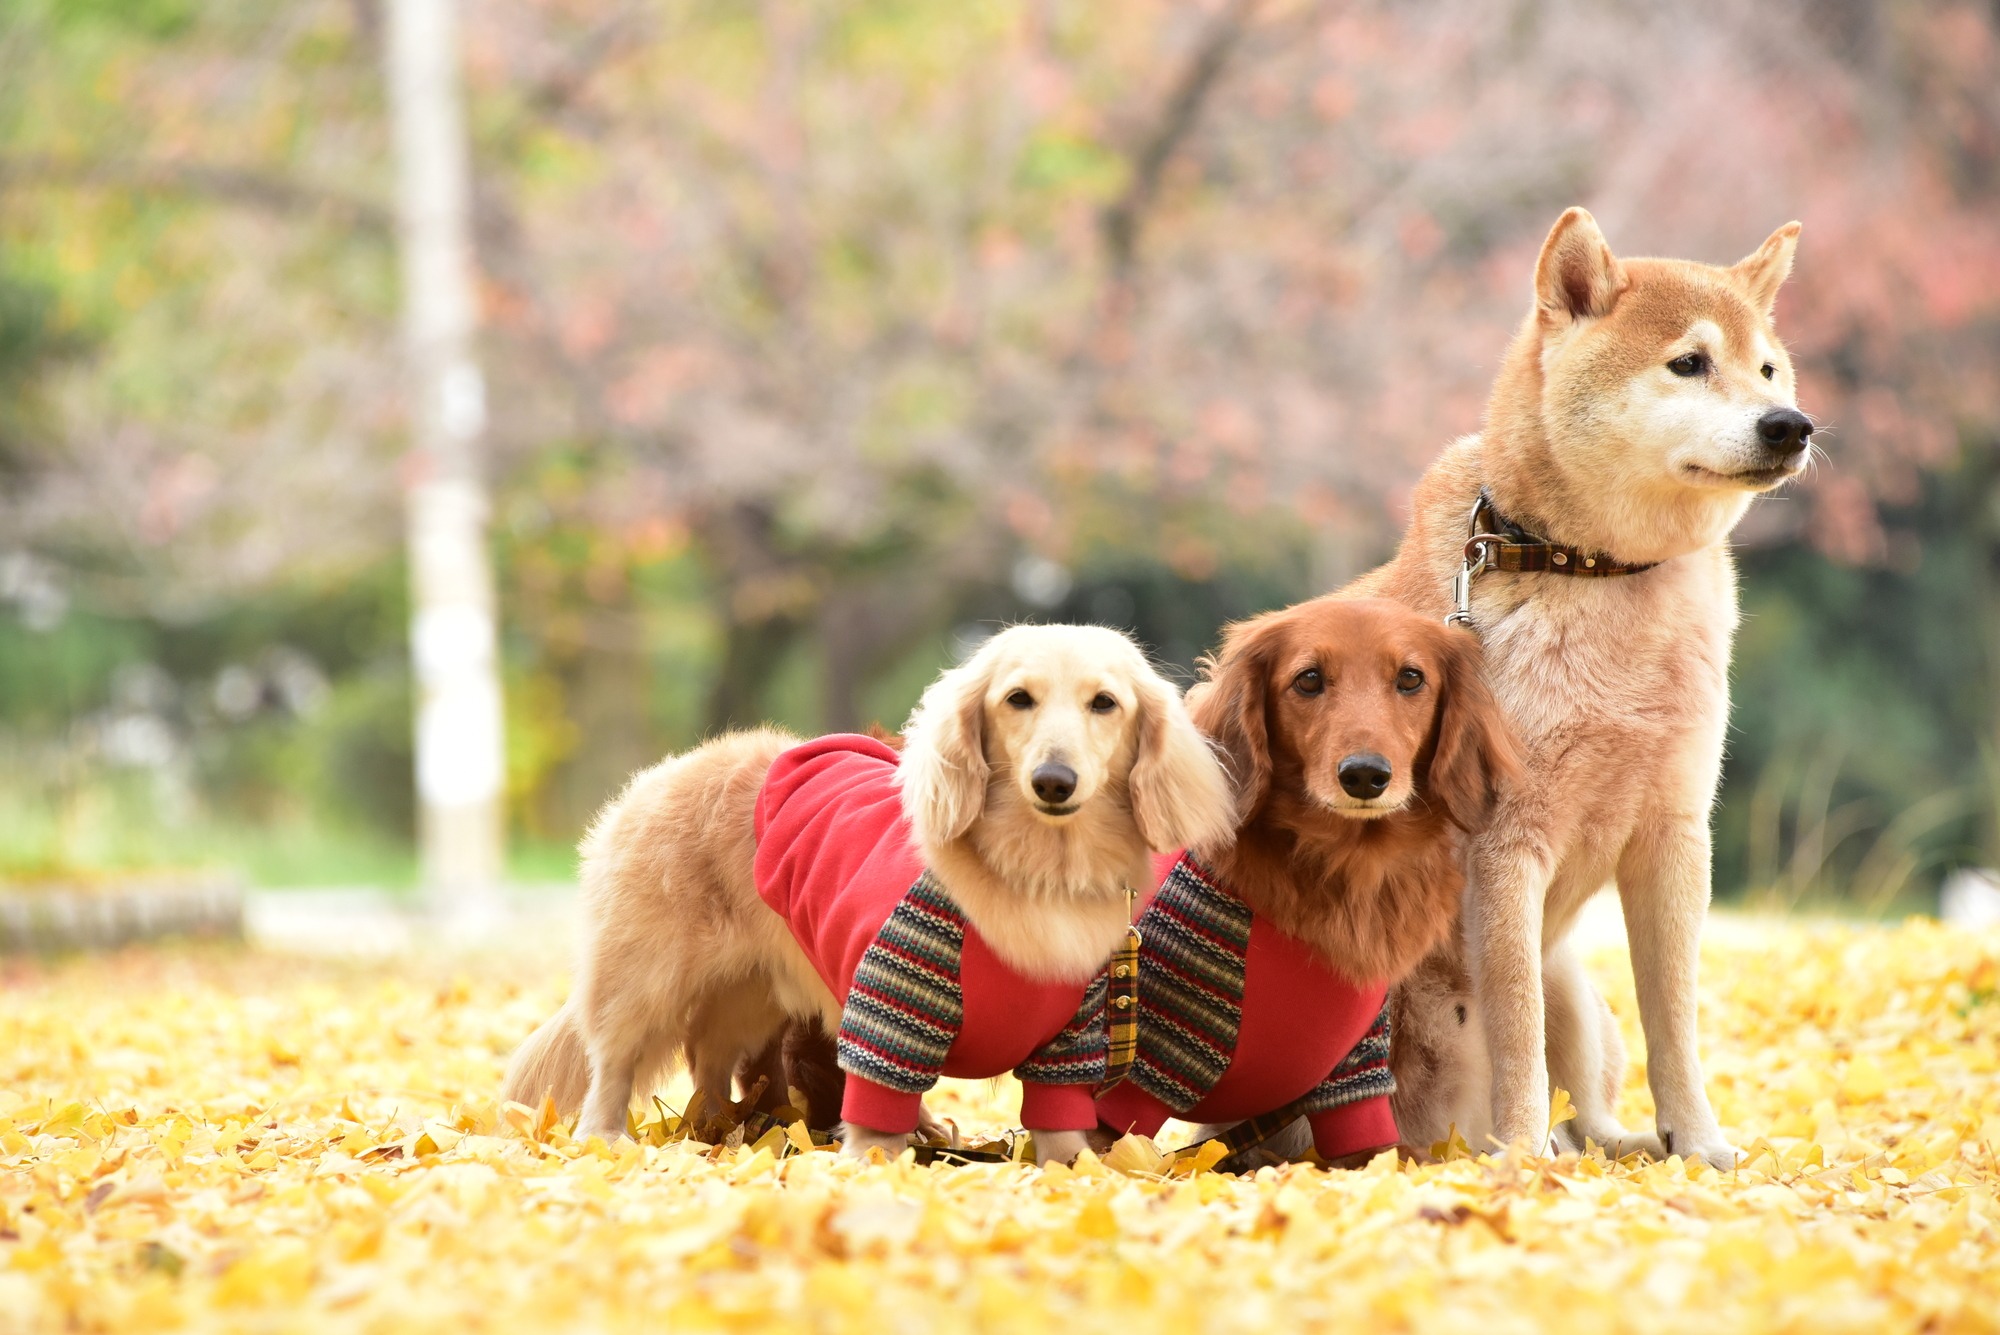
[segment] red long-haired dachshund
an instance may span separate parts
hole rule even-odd
[[[1501,787],[1521,773],[1520,749],[1483,677],[1477,640],[1389,600],[1324,597],[1233,625],[1186,701],[1197,726],[1224,750],[1237,787],[1239,826],[1233,847],[1213,852],[1213,865],[1251,907],[1317,950],[1351,979],[1398,980],[1450,933],[1465,881],[1461,867],[1464,836],[1484,826]]]

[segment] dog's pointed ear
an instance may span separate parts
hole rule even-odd
[[[1729,273],[1752,303],[1767,319],[1771,314],[1780,288],[1789,276],[1802,226],[1800,222],[1794,220],[1773,232],[1757,251],[1730,268]]]
[[[1469,633],[1440,627],[1439,659],[1444,670],[1431,756],[1419,784],[1441,803],[1452,823],[1470,834],[1486,826],[1502,793],[1525,773],[1521,749],[1503,710],[1486,682],[1480,649]]]
[[[1537,306],[1543,325],[1557,330],[1576,320],[1601,317],[1608,314],[1630,282],[1591,214],[1580,207],[1571,207],[1558,220],[1544,242],[1537,265],[1535,282]]]
[[[1128,781],[1134,818],[1150,849],[1163,853],[1188,847],[1211,848],[1229,843],[1236,825],[1235,806],[1228,781],[1206,738],[1196,728],[1181,697],[1170,684],[1149,671],[1137,676],[1137,756]]]
[[[918,844],[926,848],[947,844],[963,835],[984,811],[989,771],[983,748],[985,697],[991,683],[994,655],[983,651],[959,667],[948,670],[925,691],[905,730],[906,742],[897,771],[903,809]]]
[[[1261,806],[1269,790],[1272,772],[1265,714],[1268,661],[1258,630],[1260,619],[1228,628],[1220,651],[1200,663],[1206,680],[1189,690],[1185,703],[1196,727],[1220,748],[1234,793],[1236,825],[1240,827]]]

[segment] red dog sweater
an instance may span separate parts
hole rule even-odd
[[[915,1129],[923,1095],[939,1075],[986,1079],[1011,1070],[1023,1080],[1022,1124],[1041,1129],[1087,1130],[1098,1121],[1092,1094],[1105,1073],[1104,974],[1087,984],[1037,982],[1020,975],[997,957],[924,867],[905,821],[895,780],[897,753],[867,736],[834,734],[781,753],[766,776],[755,807],[755,882],[760,897],[781,917],[845,1012],[837,1045],[846,1079],[843,1118],[888,1134]]]
[[[1201,1123],[1235,1121],[1269,1113],[1302,1098],[1318,1153],[1328,1160],[1399,1140],[1389,1098],[1395,1086],[1389,1072],[1385,984],[1357,987],[1331,970],[1305,944],[1254,913],[1189,854],[1159,859],[1166,878],[1139,923],[1142,935],[1139,1046],[1127,1079],[1097,1099],[1098,1116],[1115,1130],[1155,1135],[1168,1116]]]

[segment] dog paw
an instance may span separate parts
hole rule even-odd
[[[1629,1130],[1614,1122],[1578,1128],[1574,1121],[1559,1129],[1558,1134],[1566,1149],[1581,1151],[1588,1145],[1595,1145],[1610,1159],[1620,1159],[1636,1153],[1658,1160],[1667,1157],[1661,1138],[1655,1134]]]
[[[962,1143],[956,1123],[946,1119],[940,1119],[930,1112],[927,1105],[921,1105],[916,1135],[919,1141],[927,1143],[941,1143],[956,1147]]]
[[[1052,1161],[1068,1164],[1073,1162],[1082,1151],[1089,1146],[1089,1133],[1081,1130],[1031,1130],[1037,1166],[1045,1165]]]
[[[1659,1136],[1662,1148],[1657,1152],[1662,1158],[1677,1155],[1689,1163],[1699,1160],[1720,1171],[1733,1171],[1742,1160],[1742,1154],[1724,1138],[1719,1128],[1711,1126],[1706,1133],[1694,1132],[1676,1132],[1662,1126]]]
[[[1700,1159],[1716,1170],[1726,1172],[1733,1171],[1742,1159],[1741,1151],[1719,1137],[1691,1147],[1677,1149],[1685,1160]]]
[[[872,1150],[880,1150],[884,1160],[893,1161],[909,1146],[909,1133],[886,1133],[850,1123],[843,1123],[839,1130],[842,1146],[840,1152],[841,1158],[867,1161]]]

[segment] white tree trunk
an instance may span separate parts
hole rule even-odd
[[[485,419],[483,380],[473,350],[476,314],[469,218],[469,169],[461,100],[456,0],[390,0],[387,50],[389,91],[396,157],[404,320],[413,434],[407,521],[413,604],[411,639],[418,689],[415,741],[423,883],[435,907],[449,918],[483,917],[495,909],[503,857],[502,781],[504,770],[501,693],[496,657],[495,598],[486,542],[487,500],[481,470],[480,441]]]

